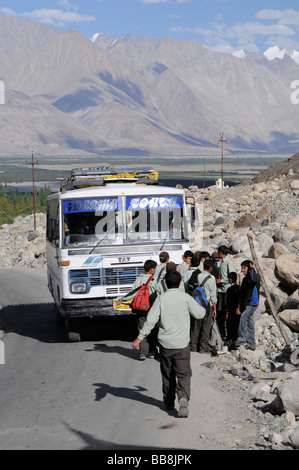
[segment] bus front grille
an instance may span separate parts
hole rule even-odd
[[[132,285],[138,276],[144,272],[143,266],[131,266],[127,267],[114,267],[95,269],[87,269],[69,270],[69,281],[72,282],[80,280],[88,282],[91,287],[98,286],[111,286],[128,285]]]

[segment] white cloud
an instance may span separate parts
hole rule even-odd
[[[74,5],[73,5],[67,0],[59,0],[58,5],[62,5],[65,9],[70,10],[76,10],[77,12],[78,8],[78,7]]]
[[[255,17],[258,19],[271,20],[280,19],[288,17],[291,17],[295,15],[299,15],[299,13],[292,9],[280,10],[275,10],[263,9],[256,13]]]
[[[172,28],[172,31],[179,33],[187,32],[194,33],[203,38],[203,44],[210,48],[210,49],[224,51],[232,49],[235,50],[235,46],[242,47],[248,51],[257,52],[258,49],[255,43],[258,37],[261,36],[267,40],[270,36],[272,41],[274,37],[281,38],[290,38],[296,35],[295,30],[288,25],[281,22],[270,24],[265,24],[259,21],[249,21],[243,24],[239,23],[232,25],[215,22],[211,24],[209,28],[204,28],[200,27],[194,28],[189,27],[185,28],[180,27]],[[293,18],[293,23],[295,24],[295,18]]]
[[[4,15],[15,16],[16,16],[16,13],[12,10],[8,8],[4,7],[2,8],[0,8],[0,13]]]
[[[78,13],[71,11],[64,11],[56,9],[43,9],[37,10],[37,9],[30,12],[25,12],[20,15],[28,19],[38,21],[45,24],[56,26],[64,26],[67,24],[96,21],[94,16],[82,15]]]

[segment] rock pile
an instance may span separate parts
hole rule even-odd
[[[281,170],[277,178],[277,168],[271,167],[275,178],[271,179],[271,169],[265,173],[267,178],[250,181],[233,187],[218,189],[214,186],[202,189],[192,186],[185,190],[187,196],[193,196],[202,212],[202,225],[195,233],[192,242],[192,249],[213,252],[222,244],[230,247],[233,261],[241,280],[240,264],[245,259],[252,259],[247,235],[250,230],[254,238],[254,244],[259,263],[264,275],[268,289],[285,331],[289,337],[293,352],[288,348],[270,310],[263,289],[261,289],[260,305],[255,315],[256,334],[258,345],[257,351],[249,351],[242,347],[227,354],[224,359],[217,358],[216,367],[228,372],[230,376],[247,382],[247,388],[256,408],[262,411],[265,424],[262,434],[274,448],[288,447],[299,448],[299,221],[299,170],[298,165],[284,174]],[[293,161],[298,162],[299,153]],[[223,360],[226,364],[223,368]]]
[[[42,267],[46,265],[46,240],[45,236],[46,226],[46,215],[39,212],[36,216],[36,232],[34,229],[34,218],[32,214],[26,217],[15,217],[13,224],[5,224],[1,226],[0,235],[0,267],[4,268],[16,266],[21,266],[33,268]]]

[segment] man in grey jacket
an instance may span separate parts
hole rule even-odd
[[[158,322],[159,327],[158,338],[160,349],[160,367],[162,378],[163,401],[168,409],[174,409],[175,395],[177,394],[179,405],[179,417],[188,417],[188,404],[190,397],[191,385],[190,342],[190,315],[198,319],[204,318],[206,311],[191,296],[179,289],[181,279],[181,275],[176,271],[171,271],[164,276],[168,290],[163,295],[158,296],[148,314],[147,319],[137,338],[132,345],[134,349],[138,349],[140,343],[151,331]]]

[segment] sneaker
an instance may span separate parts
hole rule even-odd
[[[179,401],[179,409],[178,416],[181,418],[187,418],[188,416],[188,400],[184,395]]]
[[[146,358],[145,354],[144,353],[140,353],[139,358],[140,361],[144,361]]]
[[[150,358],[155,358],[155,353],[154,352],[150,352],[148,356]]]
[[[223,346],[222,350],[218,350],[217,352],[217,356],[218,355],[226,354],[228,351],[228,346]]]
[[[235,346],[237,347],[240,346],[245,343],[246,343],[246,340],[244,338],[240,337],[239,336],[235,342]]]

